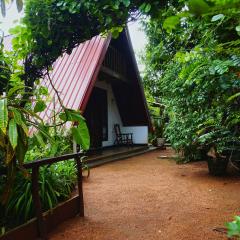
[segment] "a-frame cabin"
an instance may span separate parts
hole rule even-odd
[[[116,137],[114,130],[114,125],[119,123],[122,133],[133,133],[133,144],[148,144],[148,130],[151,125],[150,119],[138,69],[129,34],[128,29],[125,29],[116,40],[109,36],[106,38],[99,36],[93,37],[92,39],[81,44],[74,49],[70,55],[66,53],[55,62],[51,74],[52,83],[58,92],[64,105],[69,108],[77,110],[81,110],[86,119],[89,128],[91,139],[91,148],[100,148],[114,145]],[[40,116],[46,121],[52,118],[53,114],[59,111],[61,107],[54,91],[47,79],[43,79],[42,84],[46,85],[53,100],[49,103],[47,109]],[[10,47],[9,39],[7,43]]]

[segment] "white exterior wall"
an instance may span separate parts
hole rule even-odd
[[[136,144],[147,144],[148,142],[148,127],[146,126],[133,126],[125,127],[123,126],[116,102],[112,89],[111,85],[108,83],[104,81],[97,81],[95,85],[95,86],[103,89],[107,91],[108,112],[108,141],[103,141],[102,144],[103,147],[115,145],[114,144],[115,139],[114,124],[119,124],[121,129],[122,133],[133,133],[133,143]]]
[[[147,144],[148,142],[148,126],[131,126],[127,127],[121,127],[122,134],[123,133],[133,133],[133,143],[136,144]]]

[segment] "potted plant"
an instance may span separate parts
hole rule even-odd
[[[208,165],[209,173],[212,175],[217,176],[221,176],[225,174],[228,166],[229,160],[233,160],[237,155],[235,154],[237,149],[236,145],[237,146],[239,142],[239,140],[232,131],[223,126],[220,127],[208,128],[208,130],[198,138],[199,141],[202,145],[204,149],[207,149],[206,154],[207,152],[206,157]]]
[[[164,126],[165,128],[164,120],[161,118],[157,118],[157,119],[155,118],[154,124],[155,128],[154,135],[153,144],[159,147],[164,147],[165,143],[166,139],[165,141],[164,134]]]
[[[218,152],[217,151],[215,147],[211,147],[207,154],[207,161],[209,172],[212,175],[217,176],[221,176],[226,174],[227,166],[228,168],[229,159],[229,155],[222,154]]]

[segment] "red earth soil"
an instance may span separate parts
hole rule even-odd
[[[128,159],[116,162],[92,169],[90,178],[84,182],[85,218],[76,217],[58,226],[50,236],[50,240],[65,240],[69,239],[78,240],[86,239],[91,240],[151,240],[155,239],[168,240],[206,240],[227,239],[226,235],[223,230],[225,222],[230,221],[234,215],[239,214],[240,204],[240,178],[237,174],[224,177],[213,177],[208,174],[207,166],[205,162],[198,162],[182,165],[178,165],[170,158],[173,154],[171,150],[161,151],[158,150]],[[168,156],[168,158],[158,158],[163,155]]]

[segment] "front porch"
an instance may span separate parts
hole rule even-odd
[[[112,146],[116,144],[116,132],[114,126],[119,125],[122,134],[132,134],[132,142],[135,144],[148,144],[148,135],[149,127],[151,130],[151,123],[147,107],[146,101],[141,84],[140,78],[131,47],[128,39],[126,34],[121,34],[119,38],[111,40],[103,61],[100,66],[99,71],[96,77],[89,88],[89,94],[85,96],[84,105],[81,109],[86,120],[88,127],[91,141],[90,146],[91,149],[97,149]]]
[[[131,157],[133,157],[147,152],[155,150],[156,148],[151,146],[145,145],[134,145],[132,146],[116,146],[108,147],[96,150],[94,150],[90,151],[87,155],[88,156],[86,160],[87,164],[90,168],[93,167],[99,166],[104,164],[107,163],[124,159]]]

